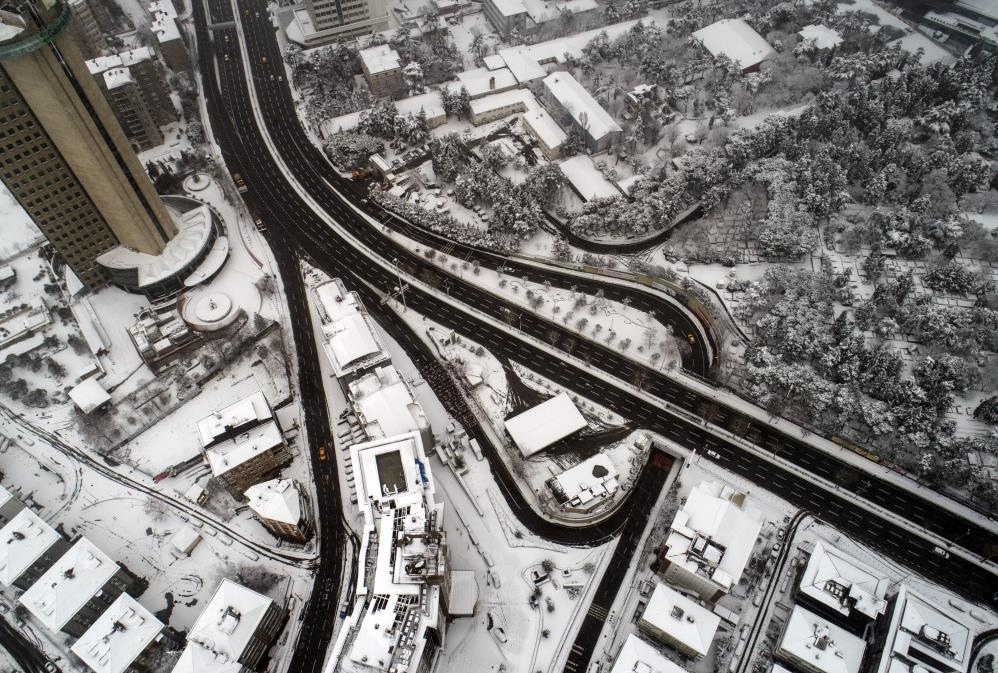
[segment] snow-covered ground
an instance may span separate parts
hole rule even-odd
[[[7,259],[24,250],[42,239],[42,235],[26,212],[17,202],[4,184],[0,183],[0,220],[3,224],[3,239],[0,243],[0,266],[6,263]]]

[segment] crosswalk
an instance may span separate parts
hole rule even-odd
[[[584,649],[577,643],[571,647],[571,652],[563,670],[563,673],[576,673],[577,669],[577,663],[573,660],[577,657],[584,655]]]
[[[589,606],[587,615],[599,621],[606,622],[608,615],[608,610],[594,603]]]

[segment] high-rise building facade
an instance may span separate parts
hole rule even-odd
[[[304,8],[308,17],[298,17],[302,30],[304,40],[307,46],[337,39],[342,40],[350,39],[388,29],[389,24],[385,0],[306,0]]]
[[[145,103],[141,95],[141,91],[129,68],[112,68],[102,74],[109,101],[116,116],[126,135],[139,152],[163,144],[163,136]]]
[[[70,5],[75,19],[71,28],[80,51],[87,58],[94,58],[101,55],[108,47],[105,35],[94,11],[87,0],[69,0]]]
[[[107,275],[94,261],[98,255],[119,245],[156,256],[177,231],[173,220],[151,184],[101,90],[86,67],[68,27],[73,19],[70,7],[62,0],[21,0],[15,4],[19,13],[0,11],[0,178],[84,284],[93,289],[107,283]]]

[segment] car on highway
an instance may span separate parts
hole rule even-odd
[[[320,461],[324,461],[327,459],[326,450],[324,446],[320,446],[317,452],[318,458]]]
[[[712,459],[716,460],[720,460],[721,457],[720,454],[715,451],[708,449],[706,451],[707,456]]]
[[[943,558],[949,558],[950,555],[948,551],[938,546],[934,546],[932,551],[937,555]]]

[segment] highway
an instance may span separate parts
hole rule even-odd
[[[636,393],[610,385],[587,369],[567,363],[526,339],[513,337],[476,315],[459,312],[435,295],[411,285],[406,297],[409,307],[482,344],[496,355],[522,363],[555,382],[601,401],[628,418],[683,445],[714,452],[717,464],[775,491],[800,508],[822,513],[826,521],[976,601],[998,589],[993,573],[954,554],[945,559],[933,552],[933,545],[890,520],[856,506],[856,493],[973,551],[995,549],[995,534],[899,487],[863,473],[782,433],[747,422],[736,411],[722,408],[654,372],[647,372],[647,390],[695,413],[708,413],[716,424],[739,432],[804,469],[839,485],[826,490],[792,470],[784,469],[708,432],[701,424],[667,412]],[[247,204],[263,220],[285,284],[298,355],[308,434],[313,447],[331,444],[318,368],[310,365],[318,357],[297,263],[303,257],[330,275],[342,277],[377,314],[379,297],[372,287],[387,293],[397,284],[395,274],[372,261],[327,224],[309,207],[270,152],[256,124],[239,51],[238,37],[231,23],[208,31],[204,4],[194,3],[198,56],[212,128],[230,170],[240,172],[248,186]],[[323,209],[384,259],[398,259],[400,267],[432,283],[447,280],[452,298],[498,317],[505,303],[454,276],[445,278],[427,262],[390,242],[380,231],[359,218],[334,192],[334,174],[305,136],[294,113],[272,27],[262,1],[239,5],[250,9],[250,17],[238,17],[246,30],[254,81],[269,130],[294,177]],[[319,485],[319,507],[322,541],[316,588],[305,616],[292,671],[317,671],[331,633],[343,572],[344,546],[335,461],[318,461],[313,454],[313,466]],[[570,544],[593,544],[617,532],[645,526],[648,507],[627,507],[612,520],[588,530],[564,529],[540,518],[523,502],[496,450],[474,425],[468,430],[479,439],[501,488],[524,526],[546,538]],[[542,339],[552,332],[562,345],[570,335],[576,343],[574,354],[623,379],[641,368],[598,344],[574,336],[558,325],[524,312],[523,331]],[[384,328],[400,341],[421,368],[432,366],[411,333],[390,316],[376,315]],[[234,20],[227,2],[210,0],[211,20],[221,24]],[[445,377],[427,378],[440,398],[454,400]],[[587,643],[579,637],[580,653],[569,662],[584,671]],[[621,577],[618,563],[604,582]],[[465,409],[451,409],[456,418],[468,417]]]

